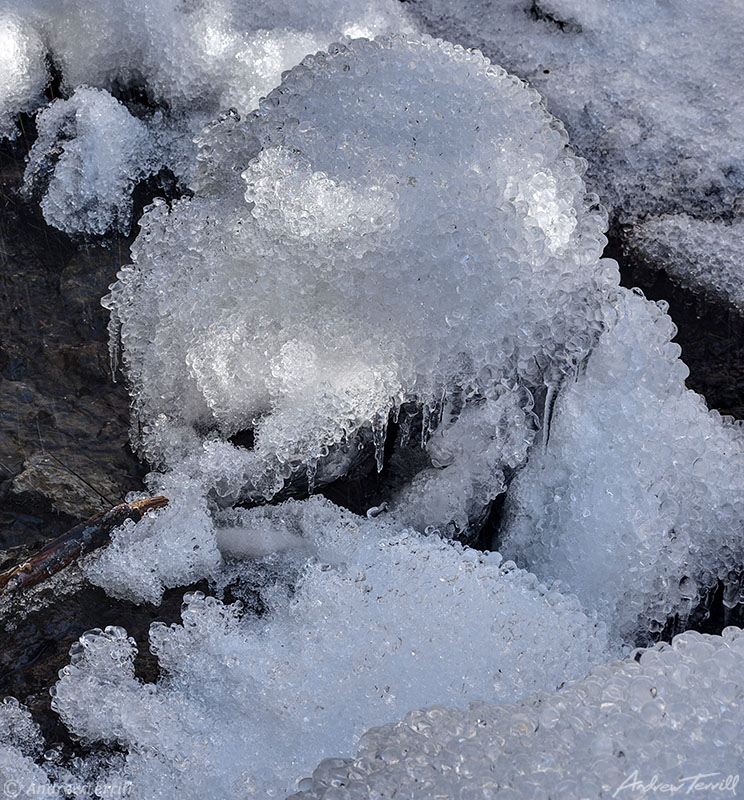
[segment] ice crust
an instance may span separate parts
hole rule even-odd
[[[589,161],[588,177],[621,226],[642,224],[647,217],[686,214],[701,223],[645,227],[644,239],[659,231],[662,245],[672,236],[674,249],[681,255],[676,262],[660,264],[684,284],[714,288],[723,280],[741,294],[744,279],[740,265],[744,256],[740,237],[729,223],[742,220],[740,201],[744,188],[744,107],[740,77],[744,69],[744,19],[736,0],[717,3],[695,0],[679,3],[649,2],[642,0],[501,0],[497,5],[485,0],[413,0],[409,5],[432,33],[470,47],[479,47],[486,55],[529,82],[545,97],[548,109],[566,124],[575,151]],[[720,272],[721,260],[714,256],[711,266],[706,250],[700,250],[699,224],[715,232],[713,252],[731,252],[724,277]],[[658,246],[653,242],[648,255],[657,254]]]
[[[511,485],[507,497],[506,520],[496,544],[500,551],[545,579],[554,579],[579,596],[585,608],[596,609],[614,633],[630,639],[636,630],[659,633],[674,614],[682,621],[723,580],[729,605],[739,602],[739,575],[744,559],[741,531],[744,518],[744,444],[740,424],[707,409],[703,398],[683,386],[689,370],[679,358],[680,347],[670,341],[677,332],[662,302],[658,305],[623,289],[615,298],[614,319],[590,356],[583,372],[561,390],[554,408],[546,446],[533,448],[527,465]]]
[[[706,219],[698,219],[681,213],[657,217],[650,217],[634,227],[629,239],[631,246],[640,254],[652,263],[665,265],[664,270],[678,283],[705,295],[710,299],[723,300],[744,315],[744,282],[742,265],[744,261],[744,218],[738,216],[730,223]]]
[[[295,779],[323,757],[346,752],[367,727],[393,721],[409,709],[435,702],[461,707],[475,699],[506,703],[539,690],[553,691],[566,680],[580,677],[609,654],[604,628],[584,615],[575,598],[547,587],[495,553],[480,553],[434,536],[423,536],[385,521],[360,518],[318,497],[265,508],[231,511],[223,522],[221,538],[233,555],[254,556],[257,542],[284,543],[286,560],[261,595],[269,611],[260,618],[197,593],[185,598],[182,625],[153,624],[149,647],[158,656],[162,676],[156,685],[144,684],[134,676],[134,643],[121,628],[83,635],[54,690],[53,705],[74,735],[86,742],[118,742],[128,753],[123,778],[132,782],[132,795],[142,800],[165,795],[197,799],[245,796],[251,787],[260,796],[280,796],[293,788]],[[284,582],[289,562],[298,565],[300,577],[290,594]]]
[[[47,223],[69,233],[103,234],[112,229],[128,230],[131,221],[132,191],[139,181],[158,168],[150,133],[146,125],[131,115],[127,108],[105,91],[85,87],[79,89],[67,100],[59,99],[36,116],[38,136],[31,150],[24,180],[24,190],[28,196],[41,195],[40,205]]]
[[[193,139],[212,117],[233,107],[243,114],[256,108],[259,100],[279,83],[282,72],[296,65],[302,57],[337,40],[411,29],[402,5],[394,0],[316,0],[245,3],[239,0],[159,0],[143,3],[138,0],[3,0],[0,11],[0,137],[16,136],[18,112],[34,112],[45,104],[43,92],[48,82],[46,55],[61,75],[62,99],[76,97],[77,113],[96,117],[104,101],[89,92],[79,93],[82,87],[98,88],[126,100],[132,112],[144,117],[149,129],[148,143],[140,142],[139,159],[152,160],[152,173],[169,168],[184,185],[189,181],[194,160]],[[68,232],[99,234],[131,223],[122,195],[124,182],[131,188],[141,177],[142,164],[133,155],[132,126],[112,111],[78,133],[67,129],[68,148],[85,154],[87,168],[82,174],[58,169],[59,201],[42,207],[48,223]],[[47,161],[54,153],[53,141],[48,137],[35,143],[34,159]],[[95,173],[113,174],[113,163],[126,169],[113,182],[102,181]],[[82,189],[82,205],[77,204],[77,190]]]
[[[436,706],[410,712],[401,722],[367,731],[354,758],[332,758],[322,762],[291,800],[350,800],[360,798],[405,797],[414,800],[428,800],[433,797],[485,798],[497,800],[604,798],[641,798],[660,793],[711,798],[735,795],[744,754],[742,709],[744,652],[744,634],[739,628],[726,628],[721,637],[688,632],[627,659],[594,669],[587,678],[554,695],[541,694],[512,705],[473,704],[465,711]]]
[[[20,132],[19,119],[21,113],[34,111],[44,100],[44,94],[48,80],[44,45],[37,31],[21,16],[12,12],[10,8],[0,8],[0,140],[4,138],[16,138]]]
[[[531,388],[557,384],[585,356],[601,329],[600,288],[618,282],[615,262],[601,259],[605,218],[581,180],[584,165],[570,153],[562,127],[543,110],[538,95],[479,55],[428,38],[396,37],[357,41],[308,58],[244,121],[229,113],[203,134],[192,198],[154,205],[143,217],[131,265],[123,269],[104,304],[112,310],[112,340],[118,336],[133,399],[135,443],[150,462],[209,477],[227,503],[241,496],[271,498],[289,481],[309,473],[311,484],[342,475],[356,456],[356,436],[366,430],[380,451],[389,414],[407,401],[423,404],[427,418],[424,441],[443,417],[466,437],[477,412],[458,413],[475,404],[495,435],[481,459],[497,485],[499,466],[521,463],[534,430]],[[227,438],[248,427],[255,432],[255,447],[249,451],[232,447]]]

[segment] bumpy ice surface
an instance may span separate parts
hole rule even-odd
[[[687,632],[676,637],[671,645],[662,644],[636,654],[634,658],[594,669],[585,679],[554,695],[541,694],[512,705],[473,704],[466,711],[440,707],[412,711],[400,723],[370,730],[362,739],[356,758],[331,758],[320,764],[311,779],[305,779],[293,800],[348,800],[371,797],[403,797],[420,800],[436,797],[464,797],[518,800],[525,798],[635,798],[662,796],[730,797],[736,795],[744,753],[742,708],[744,652],[744,632],[728,627],[720,637]]]
[[[152,171],[156,163],[147,126],[130,114],[127,108],[105,91],[81,87],[67,100],[58,100],[36,116],[38,136],[31,151],[25,175],[24,188],[27,195],[41,195],[40,206],[48,223],[69,233],[84,231],[101,235],[111,229],[127,229],[130,221],[132,204],[132,191],[137,182]]]
[[[345,0],[341,2],[242,2],[238,0],[156,0],[146,3],[135,0],[1,0],[0,13],[0,136],[16,136],[18,112],[35,112],[45,101],[42,93],[49,80],[45,58],[49,58],[61,75],[62,102],[82,87],[94,87],[124,98],[147,122],[149,142],[140,149],[140,157],[153,159],[150,172],[168,168],[184,183],[188,182],[194,154],[193,138],[214,115],[233,107],[246,114],[279,82],[282,72],[297,64],[302,57],[337,40],[410,29],[402,6],[393,0]],[[54,203],[54,214],[43,208],[48,223],[69,232],[101,233],[105,221],[123,228],[131,223],[128,215],[107,216],[107,206],[123,211],[120,190],[123,174],[116,185],[98,180],[93,170],[109,171],[108,156],[128,169],[128,180],[133,186],[141,177],[141,164],[131,158],[131,137],[116,124],[82,131],[83,142],[69,145],[86,154],[89,171],[78,176],[63,170],[55,177],[65,195],[65,204]],[[91,106],[84,113],[94,116],[103,101],[88,93],[76,94],[78,107]],[[48,137],[35,143],[35,159],[48,159],[55,151]],[[98,213],[89,207],[95,197],[102,208]],[[77,204],[76,190],[83,189],[83,206]],[[148,101],[149,109],[138,100],[138,94]],[[67,140],[76,136],[74,129],[66,132]]]
[[[744,282],[742,278],[744,259],[744,218],[738,215],[728,222],[700,219],[682,213],[650,218],[635,226],[630,237],[630,244],[654,264],[665,264],[664,270],[679,283],[697,290],[703,290],[707,297],[725,301],[738,310],[740,314],[744,313]]]
[[[495,553],[485,554],[383,522],[357,517],[315,497],[274,507],[231,512],[221,533],[222,547],[233,554],[254,555],[261,542],[284,546],[285,554],[262,557],[235,568],[250,572],[250,586],[261,585],[266,612],[261,618],[197,593],[186,597],[182,625],[153,624],[149,645],[160,661],[161,677],[157,685],[144,684],[133,675],[134,643],[121,628],[87,633],[81,639],[54,690],[53,705],[74,735],[86,742],[118,742],[129,755],[103,783],[132,782],[131,796],[145,800],[164,795],[198,799],[243,796],[251,789],[260,796],[282,796],[322,758],[349,750],[367,727],[394,721],[408,710],[437,700],[461,708],[470,700],[509,702],[539,690],[551,691],[608,657],[604,629],[581,611],[575,599],[543,585]],[[291,593],[287,592],[287,575],[299,574]]]
[[[35,110],[43,101],[43,95],[48,79],[43,43],[37,31],[26,22],[23,17],[13,13],[8,8],[0,8],[0,138],[14,138],[20,133],[19,118],[21,113]]]
[[[481,48],[485,54],[531,83],[545,97],[549,110],[565,122],[577,153],[590,160],[589,174],[604,202],[612,207],[619,223],[636,225],[650,215],[689,214],[692,224],[666,225],[660,234],[683,254],[669,274],[694,288],[714,288],[723,281],[741,295],[744,279],[741,267],[744,251],[729,222],[742,216],[737,200],[744,190],[744,106],[740,76],[744,70],[744,20],[737,0],[712,4],[703,0],[672,3],[632,0],[509,0],[493,3],[483,0],[413,0],[411,6],[431,32],[463,45]],[[715,238],[714,252],[734,251],[723,278],[720,259],[709,269],[706,251],[695,249],[699,239],[694,220],[705,220]],[[646,238],[657,228],[654,222],[644,231],[650,257],[658,254],[654,241]]]
[[[463,406],[482,404],[463,418],[462,429],[491,426],[497,439],[487,461],[495,478],[500,463],[520,463],[532,431],[531,396],[519,388],[554,385],[585,355],[600,330],[598,288],[617,281],[615,262],[602,259],[604,217],[581,180],[583,165],[569,152],[562,127],[544,111],[537,94],[480,56],[430,39],[394,37],[371,42],[360,40],[304,60],[245,122],[229,114],[204,133],[192,198],[150,208],[133,249],[134,264],[122,270],[105,303],[112,311],[112,336],[118,335],[133,398],[137,445],[150,461],[222,477],[218,491],[229,500],[239,495],[272,497],[290,477],[330,478],[343,472],[355,453],[354,436],[366,428],[380,449],[389,413],[408,400],[424,404],[431,428],[449,406],[456,421]],[[255,449],[238,451],[226,439],[248,427],[255,431]],[[513,421],[516,428],[500,436],[498,419]]]
[[[636,630],[660,632],[671,615],[684,620],[720,581],[728,584],[726,602],[734,606],[739,600],[737,574],[744,560],[741,533],[744,516],[744,442],[739,424],[707,410],[703,398],[683,386],[689,370],[679,359],[680,347],[670,341],[676,330],[665,309],[623,289],[615,298],[614,319],[589,358],[585,370],[561,391],[553,412],[546,446],[533,449],[527,466],[514,480],[507,495],[506,520],[496,544],[503,553],[543,577],[559,580],[568,590],[576,592],[586,608],[597,609],[615,633],[630,638]]]

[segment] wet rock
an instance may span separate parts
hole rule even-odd
[[[124,388],[111,381],[106,334],[107,315],[99,303],[120,264],[127,260],[129,240],[122,238],[102,243],[75,242],[47,227],[37,211],[25,204],[17,193],[23,176],[25,149],[21,141],[0,147],[0,483],[4,500],[0,523],[0,549],[59,534],[72,521],[90,516],[122,501],[126,493],[140,488],[143,471],[128,446],[128,397]]]

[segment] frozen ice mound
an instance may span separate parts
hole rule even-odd
[[[150,513],[138,523],[129,520],[112,532],[110,545],[87,561],[84,574],[90,582],[103,588],[111,596],[136,602],[158,604],[166,588],[188,585],[204,578],[216,576],[224,563],[218,546],[215,520],[208,507],[205,496],[181,476],[174,476],[162,481],[160,488],[169,498],[169,506],[156,513]],[[142,498],[134,495],[129,500]]]
[[[157,169],[153,140],[145,123],[131,115],[125,106],[105,91],[85,87],[77,90],[68,100],[58,99],[36,116],[38,136],[30,152],[24,179],[24,191],[27,196],[41,196],[40,205],[47,223],[70,234],[85,232],[101,235],[112,229],[128,230],[131,221],[132,191],[139,181]]]
[[[619,290],[615,298],[614,319],[590,356],[584,370],[560,391],[552,414],[546,446],[535,446],[527,465],[510,486],[498,549],[544,579],[556,580],[579,597],[584,607],[597,610],[614,633],[631,639],[636,630],[660,633],[669,617],[676,615],[682,622],[721,580],[727,583],[726,604],[739,603],[739,578],[744,560],[743,532],[744,444],[740,424],[707,409],[703,398],[683,386],[688,369],[679,358],[680,347],[670,339],[677,333],[662,301],[657,305],[628,290]]]
[[[48,82],[46,56],[60,75],[62,97],[70,98],[82,87],[100,88],[126,100],[131,110],[146,118],[152,129],[149,145],[137,153],[140,159],[156,159],[154,172],[169,168],[184,185],[190,180],[195,150],[193,139],[212,117],[231,108],[247,114],[258,106],[258,100],[278,84],[282,73],[297,64],[306,54],[345,38],[411,30],[402,6],[394,0],[345,0],[331,3],[326,0],[242,2],[238,0],[155,0],[145,3],[134,0],[3,0],[0,15],[0,136],[16,136],[18,111],[34,112],[45,103],[43,92]],[[79,226],[72,230],[98,234],[107,218],[113,229],[123,218],[110,218],[106,208],[120,207],[124,174],[111,186],[89,172],[75,175],[61,170],[55,178],[64,194],[65,207],[54,206],[56,213],[44,213],[48,223],[68,232],[71,219]],[[132,159],[131,138],[121,136],[121,113],[112,133],[104,126],[105,116],[84,134],[85,141],[71,146],[89,154],[108,149],[114,164],[127,167],[130,188],[140,179],[138,159]],[[93,195],[97,196],[101,211],[85,210]],[[83,190],[82,207],[76,204],[78,188]],[[89,94],[77,98],[81,107],[91,98]],[[97,161],[99,168],[110,170],[102,161]],[[67,131],[68,141],[76,135]]]
[[[20,114],[33,111],[44,102],[44,92],[49,81],[45,58],[46,52],[41,38],[36,30],[21,16],[12,12],[10,8],[0,8],[0,141],[4,138],[16,138],[20,131],[18,123]]]
[[[29,712],[14,699],[9,697],[0,702],[0,785],[5,796],[25,800],[40,796],[56,799],[63,795],[56,789],[46,773],[36,762],[43,752],[44,744],[39,728],[33,721]]]
[[[739,216],[728,222],[710,219],[697,219],[682,213],[658,217],[650,217],[634,227],[629,238],[630,243],[635,250],[653,263],[664,264],[665,271],[678,283],[706,295],[712,299],[723,300],[744,314],[744,219]]]
[[[18,7],[40,32],[61,73],[64,89],[69,92],[83,85],[106,89],[133,87],[144,91],[154,103],[187,111],[195,103],[213,113],[233,107],[244,114],[256,108],[258,100],[278,84],[281,73],[297,64],[303,56],[342,38],[377,35],[410,28],[403,11],[394,0],[305,0],[296,3],[289,0],[260,0],[248,3],[237,0],[152,0],[144,4],[138,0],[4,0],[11,8]]]
[[[485,0],[413,0],[409,5],[432,33],[470,47],[479,47],[486,55],[529,82],[544,96],[548,109],[566,124],[575,152],[589,160],[588,177],[619,223],[633,225],[649,215],[686,214],[706,220],[742,218],[736,202],[744,191],[744,98],[740,77],[744,70],[744,18],[736,0],[712,4],[703,0],[681,3],[649,3],[642,0],[504,0],[496,5]],[[720,278],[714,265],[709,275],[707,253],[695,250],[671,269],[672,277],[684,271],[715,286]],[[740,237],[733,235],[727,245],[740,262],[744,257]],[[718,227],[721,241],[735,232],[726,226]]]
[[[590,162],[589,173],[599,188],[601,199],[632,217],[651,212],[731,210],[744,180],[744,109],[740,76],[744,68],[744,22],[737,2],[710,3],[700,0],[679,4],[600,0],[505,0],[496,8],[484,0],[413,0],[411,6],[437,34],[481,51],[531,83],[546,99],[547,107],[567,125],[574,148]]]
[[[711,797],[736,795],[740,765],[744,759],[742,699],[743,694],[744,634],[737,628],[726,628],[721,637],[688,632],[627,659],[594,669],[585,679],[553,695],[541,694],[512,705],[471,704],[466,711],[437,706],[410,712],[401,722],[371,730],[364,735],[355,758],[330,758],[320,764],[311,778],[303,780],[292,800],[348,800],[373,797],[401,797],[424,800],[434,797],[492,798],[496,800],[602,798],[616,797],[641,798],[655,791]]]
[[[111,338],[118,339],[133,399],[133,435],[140,452],[154,464],[183,468],[208,478],[225,499],[272,497],[288,481],[309,472],[310,484],[342,475],[358,451],[356,436],[366,430],[381,454],[389,414],[408,401],[425,406],[425,440],[444,415],[456,427],[462,408],[481,402],[491,424],[512,414],[507,394],[521,393],[519,429],[497,437],[486,464],[497,484],[499,464],[521,461],[533,431],[531,389],[557,384],[586,355],[602,328],[600,308],[602,288],[618,282],[616,263],[601,259],[606,218],[582,182],[584,163],[571,155],[562,126],[545,111],[537,94],[477,53],[427,38],[397,36],[356,41],[304,59],[245,121],[231,112],[202,134],[193,196],[171,204],[157,203],[145,214],[132,252],[134,263],[122,270],[104,303],[112,311]],[[233,448],[228,437],[250,428],[255,434],[253,450]],[[463,438],[474,424],[462,420]]]
[[[435,702],[461,707],[471,700],[510,702],[536,691],[553,691],[565,681],[580,678],[609,655],[604,628],[582,612],[575,598],[546,586],[495,553],[480,553],[431,535],[427,537],[377,519],[368,520],[339,509],[325,499],[313,498],[270,507],[227,511],[219,536],[226,551],[254,559],[264,543],[284,546],[286,563],[261,593],[267,612],[259,617],[197,593],[185,596],[182,625],[152,624],[149,646],[159,659],[161,677],[156,685],[144,683],[134,675],[135,644],[120,627],[89,632],[73,647],[71,664],[63,669],[53,692],[53,706],[74,736],[87,743],[118,743],[129,754],[117,781],[132,781],[132,795],[142,800],[165,795],[199,799],[243,796],[251,790],[262,796],[281,796],[322,757],[349,752],[355,741],[368,727],[391,722],[411,709]],[[283,581],[291,562],[299,569],[299,579],[290,592]]]

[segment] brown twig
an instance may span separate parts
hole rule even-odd
[[[165,507],[169,503],[167,498],[160,496],[126,504],[121,504],[102,514],[97,515],[71,529],[45,546],[34,555],[22,563],[0,574],[0,595],[18,592],[31,587],[50,577],[83,555],[103,546],[110,541],[111,532],[126,520],[133,519],[136,523],[149,511]]]

